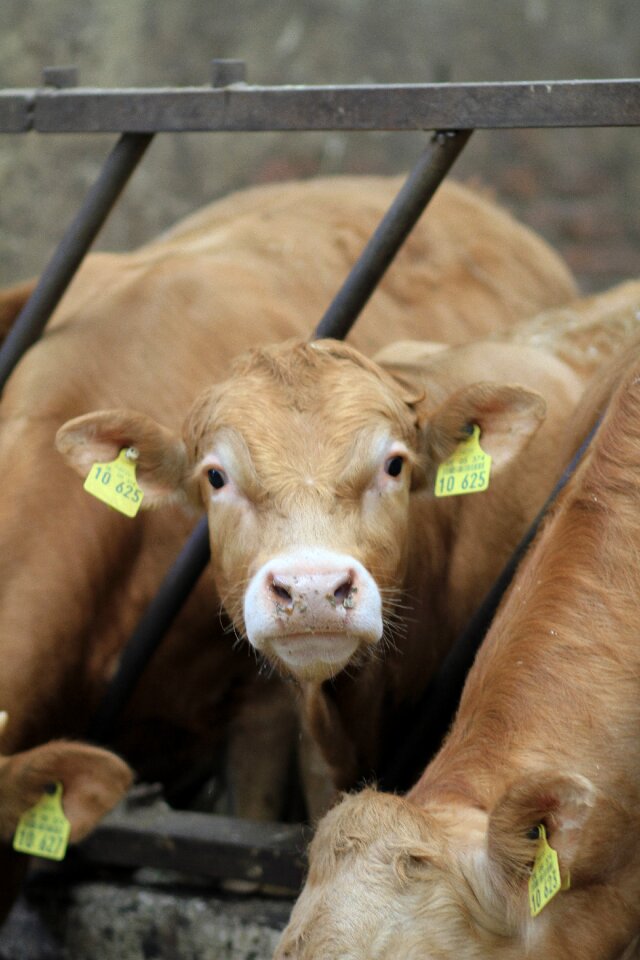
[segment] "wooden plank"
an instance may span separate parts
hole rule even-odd
[[[171,810],[164,804],[155,804],[151,807],[117,809],[105,818],[94,832],[76,848],[76,857],[97,864],[131,867],[152,867],[217,879],[246,880],[293,890],[299,889],[305,873],[305,850],[312,832],[304,826],[256,822],[206,814]]]

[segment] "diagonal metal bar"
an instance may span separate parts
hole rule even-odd
[[[205,516],[197,525],[161,584],[159,590],[146,609],[123,651],[118,668],[93,718],[88,731],[88,738],[97,743],[105,743],[109,740],[115,721],[139,680],[145,667],[189,596],[196,582],[209,562],[210,552],[207,521]]]
[[[408,234],[469,138],[471,131],[437,133],[419,159],[393,203],[317,327],[314,336],[341,338],[345,337]],[[156,650],[208,562],[210,555],[207,519],[203,517],[188,539],[176,562],[160,585],[158,592],[145,611],[123,653],[119,667],[99,707],[90,729],[90,739],[106,744],[111,737],[119,714],[133,692],[148,661]]]
[[[437,132],[412,170],[392,205],[374,233],[342,287],[334,298],[315,331],[315,338],[330,337],[341,339],[346,337],[357,317],[376,288],[393,259],[468,140],[472,131]]]
[[[118,141],[106,160],[96,181],[91,188],[80,209],[65,233],[44,270],[34,291],[12,327],[0,350],[0,393],[4,388],[9,376],[24,353],[41,335],[51,315],[129,178],[142,158],[152,139],[153,134],[125,134]]]
[[[582,442],[531,524],[480,605],[449,651],[442,664],[418,700],[411,705],[409,716],[403,715],[389,741],[393,743],[378,781],[380,789],[387,791],[406,791],[414,784],[428,763],[439,749],[454,718],[467,675],[504,596],[510,587],[517,570],[554,503],[577,469],[586,453],[600,425],[599,418]]]

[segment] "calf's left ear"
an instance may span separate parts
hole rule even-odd
[[[56,447],[69,464],[84,478],[88,475],[94,463],[110,462],[116,458],[122,449],[132,447],[138,453],[135,462],[137,483],[144,493],[143,508],[170,502],[186,501],[191,493],[188,458],[185,445],[181,439],[146,415],[128,410],[106,410],[87,414],[66,422],[56,433]]]
[[[480,443],[483,451],[491,456],[494,474],[515,460],[544,421],[546,414],[546,403],[541,395],[518,385],[498,384],[490,382],[479,382],[457,390],[437,409],[420,418],[427,464],[427,473],[451,456],[460,442],[468,438],[475,423],[480,427]]]
[[[76,842],[84,838],[97,824],[99,820],[123,798],[132,782],[132,772],[125,762],[109,751],[85,744],[62,741],[53,741],[6,758],[0,756],[0,838],[9,842],[15,831],[20,817],[39,800],[48,786],[61,781],[63,788],[62,804],[64,812],[71,825],[70,842]]]

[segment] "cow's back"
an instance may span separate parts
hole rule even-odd
[[[399,188],[398,178],[344,177],[253,188],[218,202],[191,216],[158,240],[129,254],[92,254],[86,260],[51,321],[51,333],[27,355],[9,385],[3,405],[62,406],[60,394],[65,395],[72,413],[102,406],[129,405],[175,424],[195,394],[227,372],[230,360],[249,346],[310,334]],[[366,354],[397,338],[420,337],[451,343],[465,341],[567,300],[574,291],[573,280],[559,257],[539,238],[479,194],[454,183],[444,183],[352,331],[350,339]],[[64,382],[50,372],[65,369]],[[159,370],[166,387],[157,389]]]
[[[577,290],[565,264],[545,242],[482,193],[451,181],[443,183],[405,243],[351,337],[357,347],[368,353],[399,337],[412,336],[456,344],[567,301]],[[250,255],[273,275],[273,294],[294,295],[297,282],[311,289],[322,280],[345,277],[401,188],[402,178],[345,176],[254,187],[214,203],[189,217],[140,252],[143,257],[161,255],[169,249],[208,253],[221,259]],[[291,333],[303,334],[311,329],[319,318],[311,316]]]

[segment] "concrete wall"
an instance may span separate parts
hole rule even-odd
[[[640,72],[637,0],[434,0],[268,0],[30,0],[2,0],[0,7],[0,87],[38,86],[43,65],[77,64],[82,84],[100,86],[207,84],[211,57],[238,57],[247,61],[250,82],[273,83],[474,81],[630,77]],[[639,271],[640,130],[635,129],[476,132],[455,170],[457,176],[476,177],[491,185],[501,199],[563,251],[585,288],[600,288]],[[421,134],[312,134],[160,135],[98,242],[100,247],[122,249],[136,245],[190,210],[227,191],[255,182],[338,172],[397,172],[407,168],[422,148]],[[30,134],[0,136],[0,282],[10,282],[39,271],[110,148],[114,138]]]

